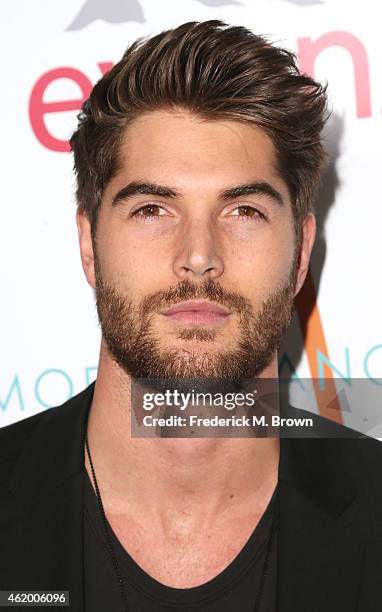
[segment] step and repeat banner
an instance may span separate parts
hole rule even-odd
[[[68,140],[76,125],[76,115],[95,82],[119,60],[127,46],[138,37],[153,34],[191,20],[221,19],[230,24],[245,26],[296,53],[301,69],[327,84],[332,114],[324,136],[331,160],[325,174],[317,210],[319,230],[309,275],[290,332],[280,353],[280,377],[290,378],[290,384],[300,392],[306,379],[323,378],[332,382],[334,419],[349,424],[350,412],[335,392],[336,379],[349,388],[353,379],[362,379],[382,394],[382,290],[380,285],[382,208],[380,180],[382,144],[381,116],[382,94],[379,4],[372,0],[351,3],[344,0],[131,0],[68,0],[64,3],[45,0],[4,0],[0,6],[2,62],[1,129],[2,144],[1,234],[0,247],[1,275],[1,316],[0,427],[64,402],[96,378],[100,338],[93,293],[85,281],[80,261],[75,218],[74,179]],[[371,435],[382,437],[378,411],[374,413]],[[308,408],[323,413],[318,397]]]

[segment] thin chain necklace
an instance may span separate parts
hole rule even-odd
[[[126,593],[124,583],[112,540],[111,533],[111,528],[105,514],[104,508],[97,480],[88,442],[87,433],[85,434],[85,443],[90,465],[101,517],[104,526],[107,545],[111,556],[114,572],[119,588],[124,612],[129,612],[129,607]],[[271,545],[273,538],[276,520],[275,519],[277,512],[278,504],[275,504],[274,507],[271,527],[268,539],[266,552],[262,572],[261,579],[253,612],[260,612],[260,606],[269,560]],[[276,502],[278,499],[278,488],[276,491]]]

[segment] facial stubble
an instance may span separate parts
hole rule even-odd
[[[238,294],[225,291],[217,281],[208,280],[202,284],[196,284],[186,280],[167,290],[149,294],[137,305],[119,290],[104,279],[97,254],[94,248],[96,286],[95,291],[97,311],[102,334],[112,358],[130,377],[137,379],[195,379],[202,378],[239,381],[258,376],[270,363],[281,343],[292,317],[297,269],[296,256],[287,283],[273,292],[262,304],[256,314],[247,299]],[[217,302],[226,307],[237,316],[239,332],[236,349],[224,350],[217,353],[207,349],[216,340],[217,334],[216,330],[197,327],[186,327],[179,330],[178,339],[184,340],[184,348],[165,349],[161,345],[160,339],[153,331],[152,319],[162,309],[183,301],[202,298]],[[189,348],[187,342],[198,340],[197,350]]]

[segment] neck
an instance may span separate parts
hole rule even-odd
[[[236,508],[243,512],[250,508],[263,511],[272,494],[277,482],[279,454],[278,438],[135,438],[131,437],[130,408],[130,379],[111,358],[102,341],[97,379],[88,424],[88,440],[97,477],[105,507],[109,511],[123,514],[125,507],[140,514],[145,507],[145,515],[152,523],[163,526],[181,512],[192,512],[195,520],[207,524],[218,516],[222,519]],[[262,375],[265,378],[277,378],[277,357]],[[85,453],[87,469],[90,475],[89,464]]]

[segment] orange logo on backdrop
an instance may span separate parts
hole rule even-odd
[[[317,381],[319,377],[317,358],[317,350],[322,351],[320,352],[328,357],[329,354],[324,331],[317,303],[317,298],[313,280],[310,270],[309,271],[304,284],[296,299],[296,306],[302,333],[304,340],[304,347],[311,373],[313,379]],[[325,365],[326,370],[325,381],[325,387],[323,390],[315,383],[315,392],[319,413],[323,416],[339,423],[343,423],[341,411],[341,406],[338,399],[332,370]]]

